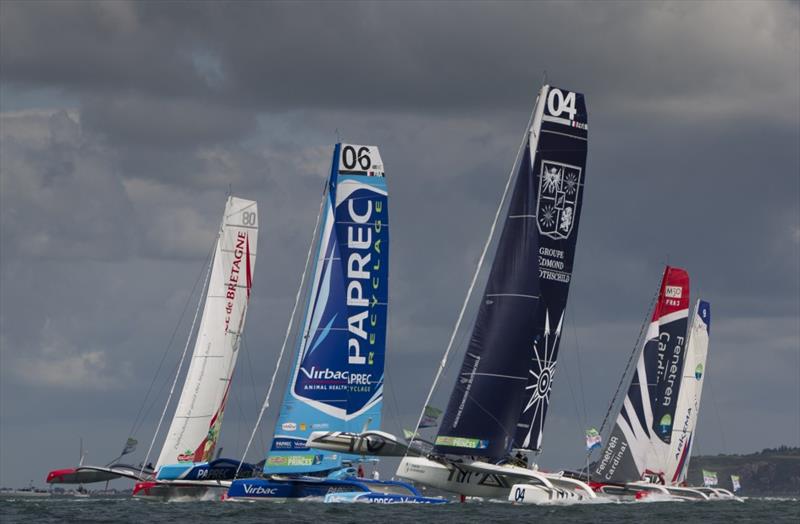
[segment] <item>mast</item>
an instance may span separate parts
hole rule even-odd
[[[381,157],[377,147],[338,143],[334,150],[332,166],[303,318],[299,324],[294,362],[264,469],[265,473],[297,473],[330,470],[341,466],[343,454],[309,449],[305,442],[312,430],[357,431],[364,427],[377,428],[380,424],[380,410],[382,402],[388,296],[388,196]]]
[[[528,131],[500,238],[465,356],[436,440],[435,453],[503,457],[513,448],[538,449],[550,394],[573,263],[584,186],[588,128],[584,95],[545,85],[540,92],[534,111],[533,123]]]
[[[235,366],[250,293],[257,248],[258,218],[256,202],[229,196],[226,205],[212,264],[208,288],[191,360],[179,401],[155,469],[167,464],[212,461],[221,428],[223,415]]]
[[[659,293],[628,389],[610,435],[606,441],[600,459],[594,467],[592,475],[605,482],[626,482],[640,480],[644,474],[664,475],[663,461],[670,447],[674,417],[680,389],[685,353],[690,286],[688,273],[683,269],[667,266],[659,288]]]

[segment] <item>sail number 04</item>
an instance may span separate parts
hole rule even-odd
[[[342,150],[342,162],[345,168],[352,171],[358,167],[364,170],[368,170],[372,165],[372,161],[370,155],[370,151],[369,147],[363,146],[356,150],[353,146],[347,145]]]
[[[566,97],[560,89],[552,88],[549,93],[547,101],[547,108],[549,113],[553,116],[559,116],[564,112],[569,113],[569,120],[574,120],[576,112],[576,94],[573,92],[567,92]]]

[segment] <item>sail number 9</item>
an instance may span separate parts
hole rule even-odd
[[[372,165],[372,160],[370,156],[370,151],[369,147],[363,146],[359,147],[357,151],[355,147],[347,145],[342,148],[342,163],[345,168],[349,170],[354,170],[358,169],[366,171],[369,170]]]
[[[576,108],[576,94],[573,92],[567,92],[566,97],[560,89],[555,88],[551,88],[547,101],[547,108],[549,113],[553,116],[558,117],[564,112],[569,113],[569,120],[574,120],[577,111]]]

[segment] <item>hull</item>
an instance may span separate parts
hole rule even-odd
[[[422,497],[413,487],[403,482],[371,480],[359,478],[337,479],[302,476],[298,477],[287,477],[273,476],[269,478],[241,479],[232,482],[225,500],[255,500],[279,502],[291,499],[312,498],[324,499],[329,502],[353,502],[358,501],[378,503],[395,503],[421,501],[428,497]]]
[[[222,500],[227,492],[230,483],[210,481],[202,482],[172,482],[147,481],[136,483],[132,495],[139,499],[157,501],[192,500]]]
[[[742,501],[742,499],[725,489],[705,487],[679,486],[662,485],[644,482],[635,482],[622,485],[614,484],[592,483],[592,487],[601,497],[624,501],[643,500],[675,500],[696,501],[719,500],[731,500]]]
[[[594,491],[589,485],[579,480],[564,476],[560,473],[546,473],[508,464],[498,465],[478,461],[458,463],[449,462],[443,463],[420,457],[408,457],[402,460],[397,472],[400,477],[432,487],[467,496],[508,500],[514,502],[539,503],[569,500],[586,500],[596,498]]]
[[[413,496],[385,493],[377,493],[373,492],[367,493],[353,492],[347,493],[332,493],[325,496],[324,503],[362,503],[391,505],[392,504],[448,504],[449,500],[442,498],[418,496]]]
[[[508,500],[516,504],[540,504],[563,503],[578,502],[588,500],[588,498],[574,491],[558,488],[549,488],[540,485],[520,484],[515,484],[509,493]]]
[[[167,480],[182,481],[232,481],[237,475],[238,469],[238,478],[245,478],[253,476],[257,468],[250,464],[243,463],[241,464],[237,461],[223,458],[208,462],[183,464],[165,465],[160,468],[157,475],[156,480],[161,481]]]
[[[147,468],[142,469],[135,466],[123,464],[115,464],[110,466],[80,466],[76,468],[70,468],[55,470],[49,472],[46,480],[47,484],[85,484],[108,481],[118,478],[127,478],[132,480],[139,481],[152,478],[153,472],[151,469]]]
[[[486,473],[478,474],[460,468],[454,463],[443,464],[423,457],[406,457],[401,461],[396,474],[404,479],[442,490],[466,496],[501,499],[507,499],[513,484],[503,477]]]

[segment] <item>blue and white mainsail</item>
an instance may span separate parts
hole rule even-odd
[[[341,453],[311,449],[306,446],[306,439],[313,430],[340,431],[358,431],[379,428],[383,388],[387,322],[389,242],[387,188],[378,147],[347,144],[336,144],[307,296],[304,316],[300,323],[296,343],[296,355],[264,469],[265,473],[304,473],[338,468],[346,457]]]
[[[526,137],[496,253],[462,365],[435,443],[437,453],[494,457],[504,457],[513,448],[539,450],[550,395],[573,266],[585,177],[588,131],[586,106],[583,95],[547,85],[541,89],[534,111],[533,121]]]

